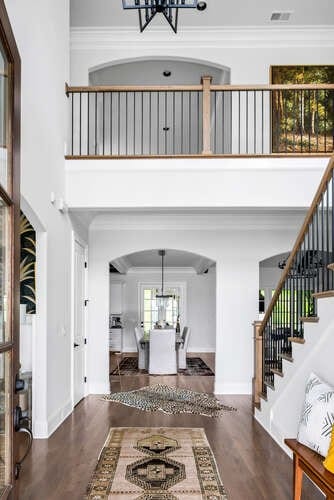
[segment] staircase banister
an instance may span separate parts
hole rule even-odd
[[[93,93],[120,92],[156,92],[163,91],[161,92],[170,91],[176,92],[179,91],[187,92],[196,91],[202,91],[203,87],[202,85],[143,85],[139,86],[133,85],[115,85],[113,86],[67,86],[66,91],[67,94],[80,93]]]
[[[334,90],[334,84],[264,84],[242,85],[232,85],[227,84],[221,85],[217,85],[213,84],[215,85],[211,85],[211,90],[214,91],[261,91],[261,90],[265,91],[276,90],[276,91],[283,90]]]
[[[324,173],[311,205],[308,211],[295,243],[286,264],[271,301],[267,309],[260,328],[259,333],[262,336],[266,326],[280,295],[297,253],[301,246],[316,210],[326,189],[328,182],[333,177],[334,163],[334,156],[332,156]]]

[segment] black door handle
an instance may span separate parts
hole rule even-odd
[[[28,437],[28,441],[26,450],[22,457],[16,462],[14,471],[15,479],[18,479],[20,472],[22,464],[29,453],[32,445],[33,439],[33,435],[31,430],[29,427],[29,418],[22,415],[22,410],[20,406],[16,406],[14,412],[14,428],[15,432],[25,433]]]
[[[74,344],[74,348],[79,347],[79,344],[75,343]]]

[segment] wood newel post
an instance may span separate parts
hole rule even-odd
[[[254,366],[253,389],[253,406],[260,403],[260,395],[262,391],[263,362],[262,360],[263,352],[263,338],[260,334],[260,327],[263,321],[253,321],[254,337],[253,335],[254,343]]]
[[[202,76],[203,110],[202,109],[203,131],[203,147],[202,154],[212,154],[211,145],[211,90],[212,76]]]

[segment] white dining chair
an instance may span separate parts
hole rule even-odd
[[[190,335],[190,328],[188,327],[184,327],[182,334],[183,342],[179,347],[178,352],[178,369],[179,369],[183,370],[187,368],[186,363],[186,358],[188,347]]]
[[[144,334],[143,329],[139,327],[135,327],[134,332],[135,330],[135,336],[136,344],[138,352],[138,369],[143,370],[147,369],[147,350],[144,344],[140,344],[142,343],[140,341]]]
[[[177,365],[175,341],[175,330],[161,329],[157,329],[155,330],[151,330],[150,334],[149,363],[149,374],[162,375],[177,374]]]

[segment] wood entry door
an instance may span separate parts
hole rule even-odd
[[[20,246],[19,231],[20,209],[20,58],[3,0],[0,0],[0,498],[15,497],[15,477],[18,470],[19,454],[19,435],[15,430],[22,430],[18,401],[19,381],[18,377],[19,367],[19,338]]]

